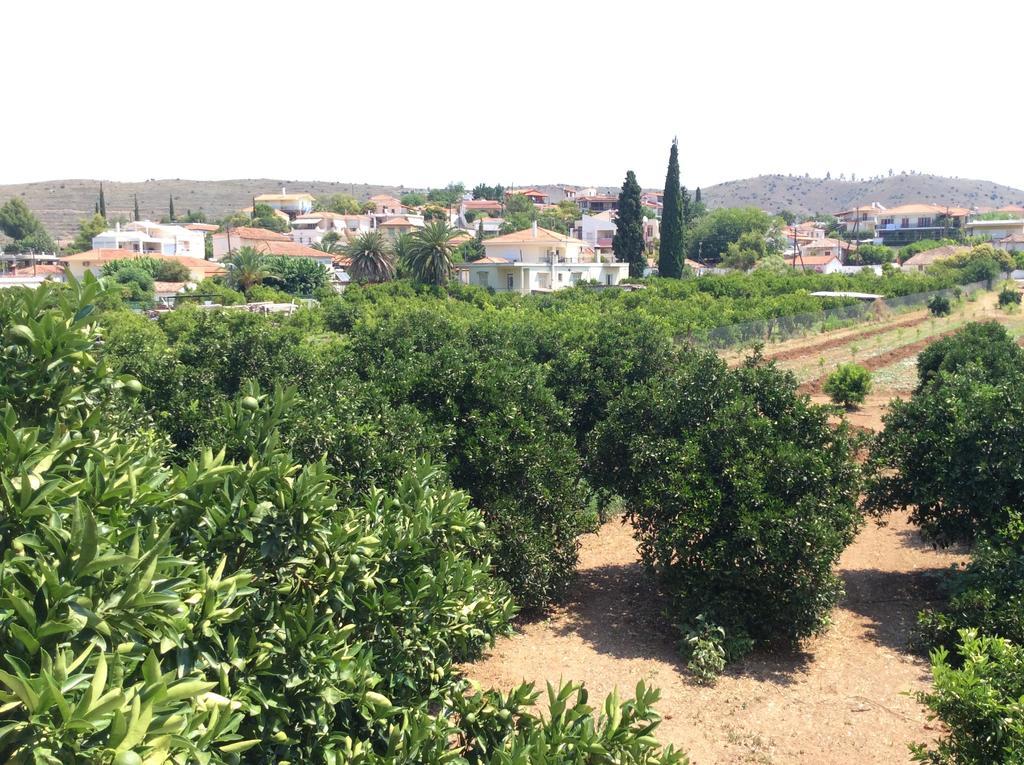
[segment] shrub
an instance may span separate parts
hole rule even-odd
[[[1022,301],[1022,294],[1018,289],[1008,287],[1001,290],[998,296],[998,305],[1002,307],[1019,306]]]
[[[829,375],[823,386],[824,392],[829,395],[832,401],[849,409],[863,403],[872,386],[871,372],[862,366],[854,363],[845,363],[838,366],[836,370]]]
[[[685,626],[702,613],[709,624],[722,627],[735,645],[791,644],[822,629],[841,592],[841,583],[832,570],[841,552],[853,539],[861,521],[856,505],[859,471],[852,458],[854,445],[846,427],[830,428],[827,408],[814,406],[796,394],[794,377],[754,358],[735,371],[711,354],[692,352],[681,357],[673,373],[627,388],[610,406],[608,418],[595,429],[590,472],[623,497],[636,530],[642,559],[656,574],[670,600],[672,620]]]
[[[243,293],[234,290],[215,279],[207,278],[199,282],[190,294],[198,295],[197,300],[209,300],[220,305],[236,305],[245,303],[246,299]]]
[[[279,256],[266,256],[261,263],[268,274],[264,280],[266,284],[291,295],[309,297],[329,283],[329,273],[326,267],[314,260],[303,257]]]
[[[702,615],[698,615],[694,626],[686,630],[680,650],[688,660],[687,667],[700,683],[711,684],[724,669],[726,664],[725,629],[708,623]]]
[[[248,302],[268,302],[289,303],[294,300],[293,296],[283,291],[264,284],[257,284],[250,288],[247,295]]]
[[[946,649],[937,649],[931,656],[934,689],[930,692],[918,694],[918,700],[929,708],[933,718],[941,720],[948,732],[932,747],[920,743],[911,747],[914,762],[938,765],[1013,765],[1021,762],[1020,755],[1024,748],[1024,650],[1019,645],[997,637],[981,637],[971,630],[962,630],[957,651],[964,659],[961,667],[950,664]]]
[[[506,625],[513,610],[505,585],[491,576],[489,561],[478,552],[489,532],[464,493],[449,488],[439,471],[424,461],[414,465],[389,491],[371,490],[354,503],[340,505],[324,463],[296,464],[278,429],[294,412],[295,396],[282,388],[270,397],[250,383],[220,411],[224,442],[177,467],[165,462],[167,443],[153,433],[138,403],[139,381],[110,373],[90,317],[99,285],[89,280],[0,293],[0,391],[5,404],[0,420],[0,592],[0,649],[9,670],[0,672],[4,725],[0,754],[5,762],[201,762],[218,765],[280,762],[398,764],[451,762],[527,762],[539,751],[553,763],[565,762],[563,751],[599,751],[624,764],[669,765],[686,761],[679,752],[661,749],[649,735],[657,725],[656,692],[639,684],[635,700],[611,697],[596,715],[578,685],[549,688],[548,719],[533,715],[533,689],[523,685],[508,695],[473,690],[455,674],[456,662],[472,658]]]
[[[140,270],[146,272],[156,281],[182,282],[190,280],[190,272],[188,268],[170,257],[158,256],[141,256],[112,261],[104,264],[100,273],[106,276],[114,276],[124,270]]]
[[[973,381],[993,383],[1000,382],[1015,373],[1024,371],[1024,349],[1020,348],[1001,324],[990,322],[971,322],[950,337],[942,338],[930,344],[919,354],[917,362],[918,386],[919,390],[933,380],[942,372],[950,374],[966,370],[969,364],[973,367],[970,372]]]
[[[1024,432],[1024,374],[1020,353],[1001,329],[992,325],[976,325],[925,350],[920,361],[921,385],[909,401],[893,401],[885,418],[885,430],[874,440],[868,462],[870,477],[865,508],[876,514],[910,508],[910,519],[932,543],[943,545],[991,536],[1010,522],[1010,511],[1024,505],[1024,456],[1019,447],[1020,432]],[[989,347],[978,346],[979,338],[995,339]]]
[[[941,607],[922,612],[918,617],[918,640],[925,648],[942,647],[956,655],[961,629],[974,629],[983,636],[999,636],[1024,645],[1024,523],[1018,513],[1014,513],[1007,527],[998,531],[991,539],[980,539],[972,552],[971,562],[963,569],[950,572],[946,585],[949,602]]]
[[[945,316],[950,314],[952,309],[950,299],[942,294],[935,294],[927,301],[927,306],[930,312],[936,316]]]

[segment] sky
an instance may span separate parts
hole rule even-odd
[[[434,187],[454,181],[465,183],[619,185],[630,168],[644,187],[662,186],[671,139],[678,136],[683,183],[691,188],[767,173],[869,176],[904,170],[989,180],[1024,189],[1022,67],[1019,33],[1024,27],[1024,1],[977,0],[970,4],[916,0],[825,2],[713,0],[709,2],[403,2],[279,2],[107,0],[97,3],[37,1],[5,4],[0,27],[0,70],[5,74],[0,113],[0,184],[82,177],[111,180],[269,178]]]

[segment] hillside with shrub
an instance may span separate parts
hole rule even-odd
[[[876,201],[888,206],[917,202],[968,207],[998,207],[1011,204],[1024,205],[1024,190],[984,181],[919,174],[904,174],[898,171],[889,177],[858,181],[807,177],[798,175],[767,175],[704,186],[701,197],[708,208],[751,206],[774,213],[789,211],[799,216],[834,213],[861,204]],[[171,197],[178,215],[202,211],[210,221],[224,218],[252,204],[252,198],[260,194],[275,193],[284,187],[293,192],[306,192],[324,198],[341,193],[363,201],[376,194],[401,195],[424,190],[401,186],[330,181],[309,181],[267,178],[222,180],[154,179],[138,182],[103,181],[107,212],[112,219],[132,217],[136,196],[142,217],[158,220],[168,214]],[[33,210],[53,237],[72,237],[80,221],[92,216],[101,180],[64,179],[29,183],[0,185],[0,205],[9,198],[20,198]],[[549,194],[553,204],[563,199],[564,183],[532,186]],[[618,194],[618,186],[602,186],[599,192]]]

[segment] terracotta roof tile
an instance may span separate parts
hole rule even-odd
[[[570,244],[588,246],[583,240],[557,233],[538,226],[535,237],[531,228],[484,240],[485,247],[497,244]]]
[[[236,237],[242,239],[246,239],[270,241],[290,241],[290,237],[282,233],[272,231],[268,229],[255,227],[240,226],[230,228],[230,233],[232,237]],[[228,232],[219,232],[226,236]]]

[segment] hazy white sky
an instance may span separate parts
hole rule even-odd
[[[1016,0],[960,2],[913,0],[692,2],[419,2],[116,1],[95,2],[5,2],[0,18],[0,64],[4,82],[0,114],[0,183],[66,178],[133,180],[165,177],[208,179],[269,177],[432,186],[449,182],[619,184],[629,168],[645,187],[662,186],[671,137],[680,139],[682,179],[690,188],[770,172],[869,176],[895,169],[980,178],[1024,188],[1023,2]]]

